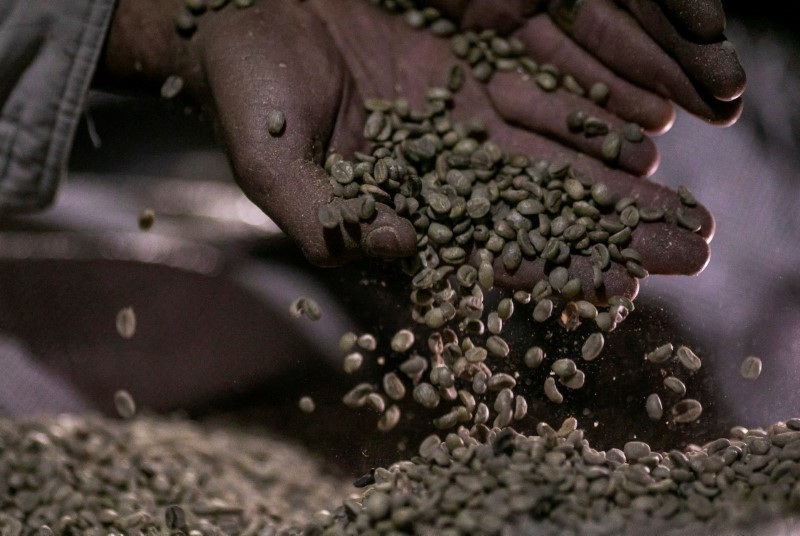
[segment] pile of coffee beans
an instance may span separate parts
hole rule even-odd
[[[519,434],[510,428],[490,429],[480,424],[476,434],[463,427],[443,438],[434,434],[423,441],[416,456],[370,473],[369,484],[358,499],[348,499],[317,527],[321,535],[384,533],[453,535],[476,534],[579,534],[606,535],[655,533],[688,535],[731,534],[765,534],[763,525],[800,512],[800,419],[793,419],[762,429],[732,428],[730,437],[667,452],[654,452],[645,442],[629,441],[622,449],[594,450],[585,439],[575,419],[569,418],[557,430],[542,421],[534,435]]]
[[[0,419],[0,533],[5,535],[48,534],[84,536],[180,534],[191,536],[233,535],[266,536],[309,523],[313,514],[347,492],[347,484],[321,473],[310,454],[262,434],[249,434],[233,428],[208,430],[186,420],[140,416],[127,422],[88,415],[63,415],[25,420]],[[133,403],[127,392],[116,397],[122,407]]]

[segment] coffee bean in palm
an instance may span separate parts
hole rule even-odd
[[[280,110],[272,109],[267,112],[267,129],[270,135],[274,137],[281,135],[285,129],[286,121],[284,113]]]

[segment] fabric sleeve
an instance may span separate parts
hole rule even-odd
[[[66,170],[67,159],[78,120],[104,41],[116,0],[0,0],[0,171],[0,214],[37,209],[52,202],[59,180]]]

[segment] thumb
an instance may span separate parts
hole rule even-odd
[[[290,4],[277,3],[274,12],[254,11],[245,17],[237,9],[231,12],[232,21],[207,34],[204,64],[209,96],[208,103],[214,114],[238,183],[246,195],[295,241],[312,263],[325,266],[339,265],[364,255],[382,258],[394,258],[412,255],[417,250],[414,227],[387,206],[376,202],[375,211],[360,213],[361,197],[347,200],[335,199],[331,181],[321,164],[324,159],[324,148],[330,141],[337,126],[345,125],[347,139],[360,139],[360,128],[352,129],[354,111],[343,102],[352,83],[340,57],[328,39],[324,25],[309,12]],[[355,217],[339,218],[329,229],[320,222],[320,212],[324,207]],[[261,17],[282,22],[266,29]],[[301,47],[303,52],[301,61],[297,52]]]

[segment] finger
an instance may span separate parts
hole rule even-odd
[[[310,261],[319,265],[337,265],[364,254],[388,259],[414,254],[416,238],[412,225],[385,206],[379,205],[375,214],[351,224],[340,223],[333,229],[324,228],[318,217],[320,208],[329,204],[334,198],[328,176],[320,165],[324,155],[325,140],[329,140],[336,122],[352,123],[359,111],[338,106],[348,80],[339,66],[341,62],[324,40],[302,40],[305,52],[302,69],[297,65],[280,65],[284,58],[296,57],[291,49],[296,37],[294,28],[301,27],[324,36],[324,29],[317,20],[301,11],[280,7],[282,20],[296,23],[276,26],[267,31],[252,14],[231,13],[241,20],[219,26],[217,35],[206,37],[208,43],[222,43],[221,47],[207,46],[204,60],[204,66],[221,134],[238,181],[246,195],[266,213],[297,243]],[[269,114],[276,109],[284,113],[286,125],[279,133],[268,133]],[[354,205],[358,200],[333,203],[334,208]],[[232,35],[228,28],[251,28]],[[264,54],[252,54],[253,50],[270,51]],[[324,82],[317,79],[324,72]]]
[[[554,64],[564,73],[571,74],[586,91],[595,83],[602,82],[610,89],[605,106],[608,110],[629,121],[639,124],[648,132],[659,133],[666,131],[673,123],[675,115],[671,103],[663,97],[639,87],[618,76],[579,46],[553,23],[549,16],[539,16],[531,19],[516,34],[525,44],[530,53],[537,62]]]
[[[631,242],[622,246],[635,248],[642,257],[642,267],[655,274],[695,274],[702,270],[708,262],[709,254],[707,243],[712,239],[715,228],[714,218],[706,208],[699,203],[689,206],[682,202],[679,195],[665,186],[648,180],[642,180],[618,170],[611,169],[587,155],[568,151],[554,143],[524,130],[512,128],[498,120],[488,124],[492,138],[511,152],[519,152],[552,161],[565,160],[571,162],[573,167],[607,186],[616,200],[629,196],[636,199],[636,206],[640,209],[656,209],[663,212],[663,216],[652,222],[642,220],[633,228]],[[619,220],[617,213],[606,216],[612,220]],[[679,222],[679,213],[681,221],[692,225],[687,226]]]
[[[701,42],[708,42],[717,40],[725,30],[726,19],[723,7],[720,0],[659,0],[662,8],[672,21],[689,39]]]
[[[560,157],[568,159],[577,169],[592,176],[595,180],[606,184],[617,199],[627,196],[637,198],[637,207],[661,209],[664,213],[664,221],[674,226],[679,226],[678,219],[679,208],[684,221],[694,223],[690,227],[698,230],[691,232],[707,242],[711,242],[715,231],[715,222],[713,216],[704,206],[699,203],[693,206],[688,206],[681,202],[680,196],[668,187],[649,180],[640,180],[618,170],[611,169],[604,166],[596,160],[581,154],[571,155],[563,153]],[[675,270],[674,273],[684,273]],[[673,262],[679,262],[676,258]]]
[[[658,152],[654,143],[647,137],[635,143],[626,139],[622,133],[625,122],[586,99],[563,89],[547,92],[531,81],[524,79],[516,73],[497,73],[489,83],[489,91],[494,107],[502,117],[511,123],[565,144],[635,175],[646,176],[654,172],[658,163]],[[608,144],[608,135],[590,135],[588,129],[572,130],[568,124],[568,117],[574,112],[582,112],[585,116],[600,120],[610,133],[617,138],[619,145],[617,150],[603,148]]]
[[[642,265],[652,274],[675,275],[673,274],[695,275],[703,271],[710,258],[709,246],[702,236],[680,228],[673,224],[663,222],[640,224],[632,236],[630,247],[638,251],[642,258]]]
[[[720,33],[715,43],[699,44],[683,37],[673,25],[658,5],[649,0],[622,0],[622,2],[652,37],[656,41],[678,61],[691,78],[705,91],[719,100],[730,101],[739,97],[745,89],[746,77],[732,46]]]
[[[437,8],[447,17],[460,22],[460,26],[465,29],[492,29],[503,35],[513,31],[525,23],[526,19],[538,11],[543,3],[542,0],[505,0],[501,3],[494,0],[429,0],[428,4]]]
[[[640,86],[672,100],[691,113],[713,124],[726,125],[735,122],[741,113],[742,104],[740,99],[724,102],[698,91],[679,63],[671,57],[646,33],[632,16],[618,7],[610,0],[596,0],[577,3],[560,0],[553,3],[550,12],[557,24],[580,45],[620,76]]]
[[[573,255],[567,266],[569,278],[578,278],[581,282],[581,292],[572,299],[584,299],[599,305],[606,305],[610,296],[624,296],[632,299],[637,295],[639,287],[638,280],[630,275],[623,266],[617,263],[610,264],[608,269],[603,274],[603,284],[595,288],[593,281],[593,270],[592,263],[589,257],[577,255]],[[495,283],[500,286],[515,289],[530,290],[538,281],[546,279],[553,266],[547,264],[541,259],[523,261],[517,270],[511,273],[506,270],[501,260],[497,259],[494,263],[495,275]]]

